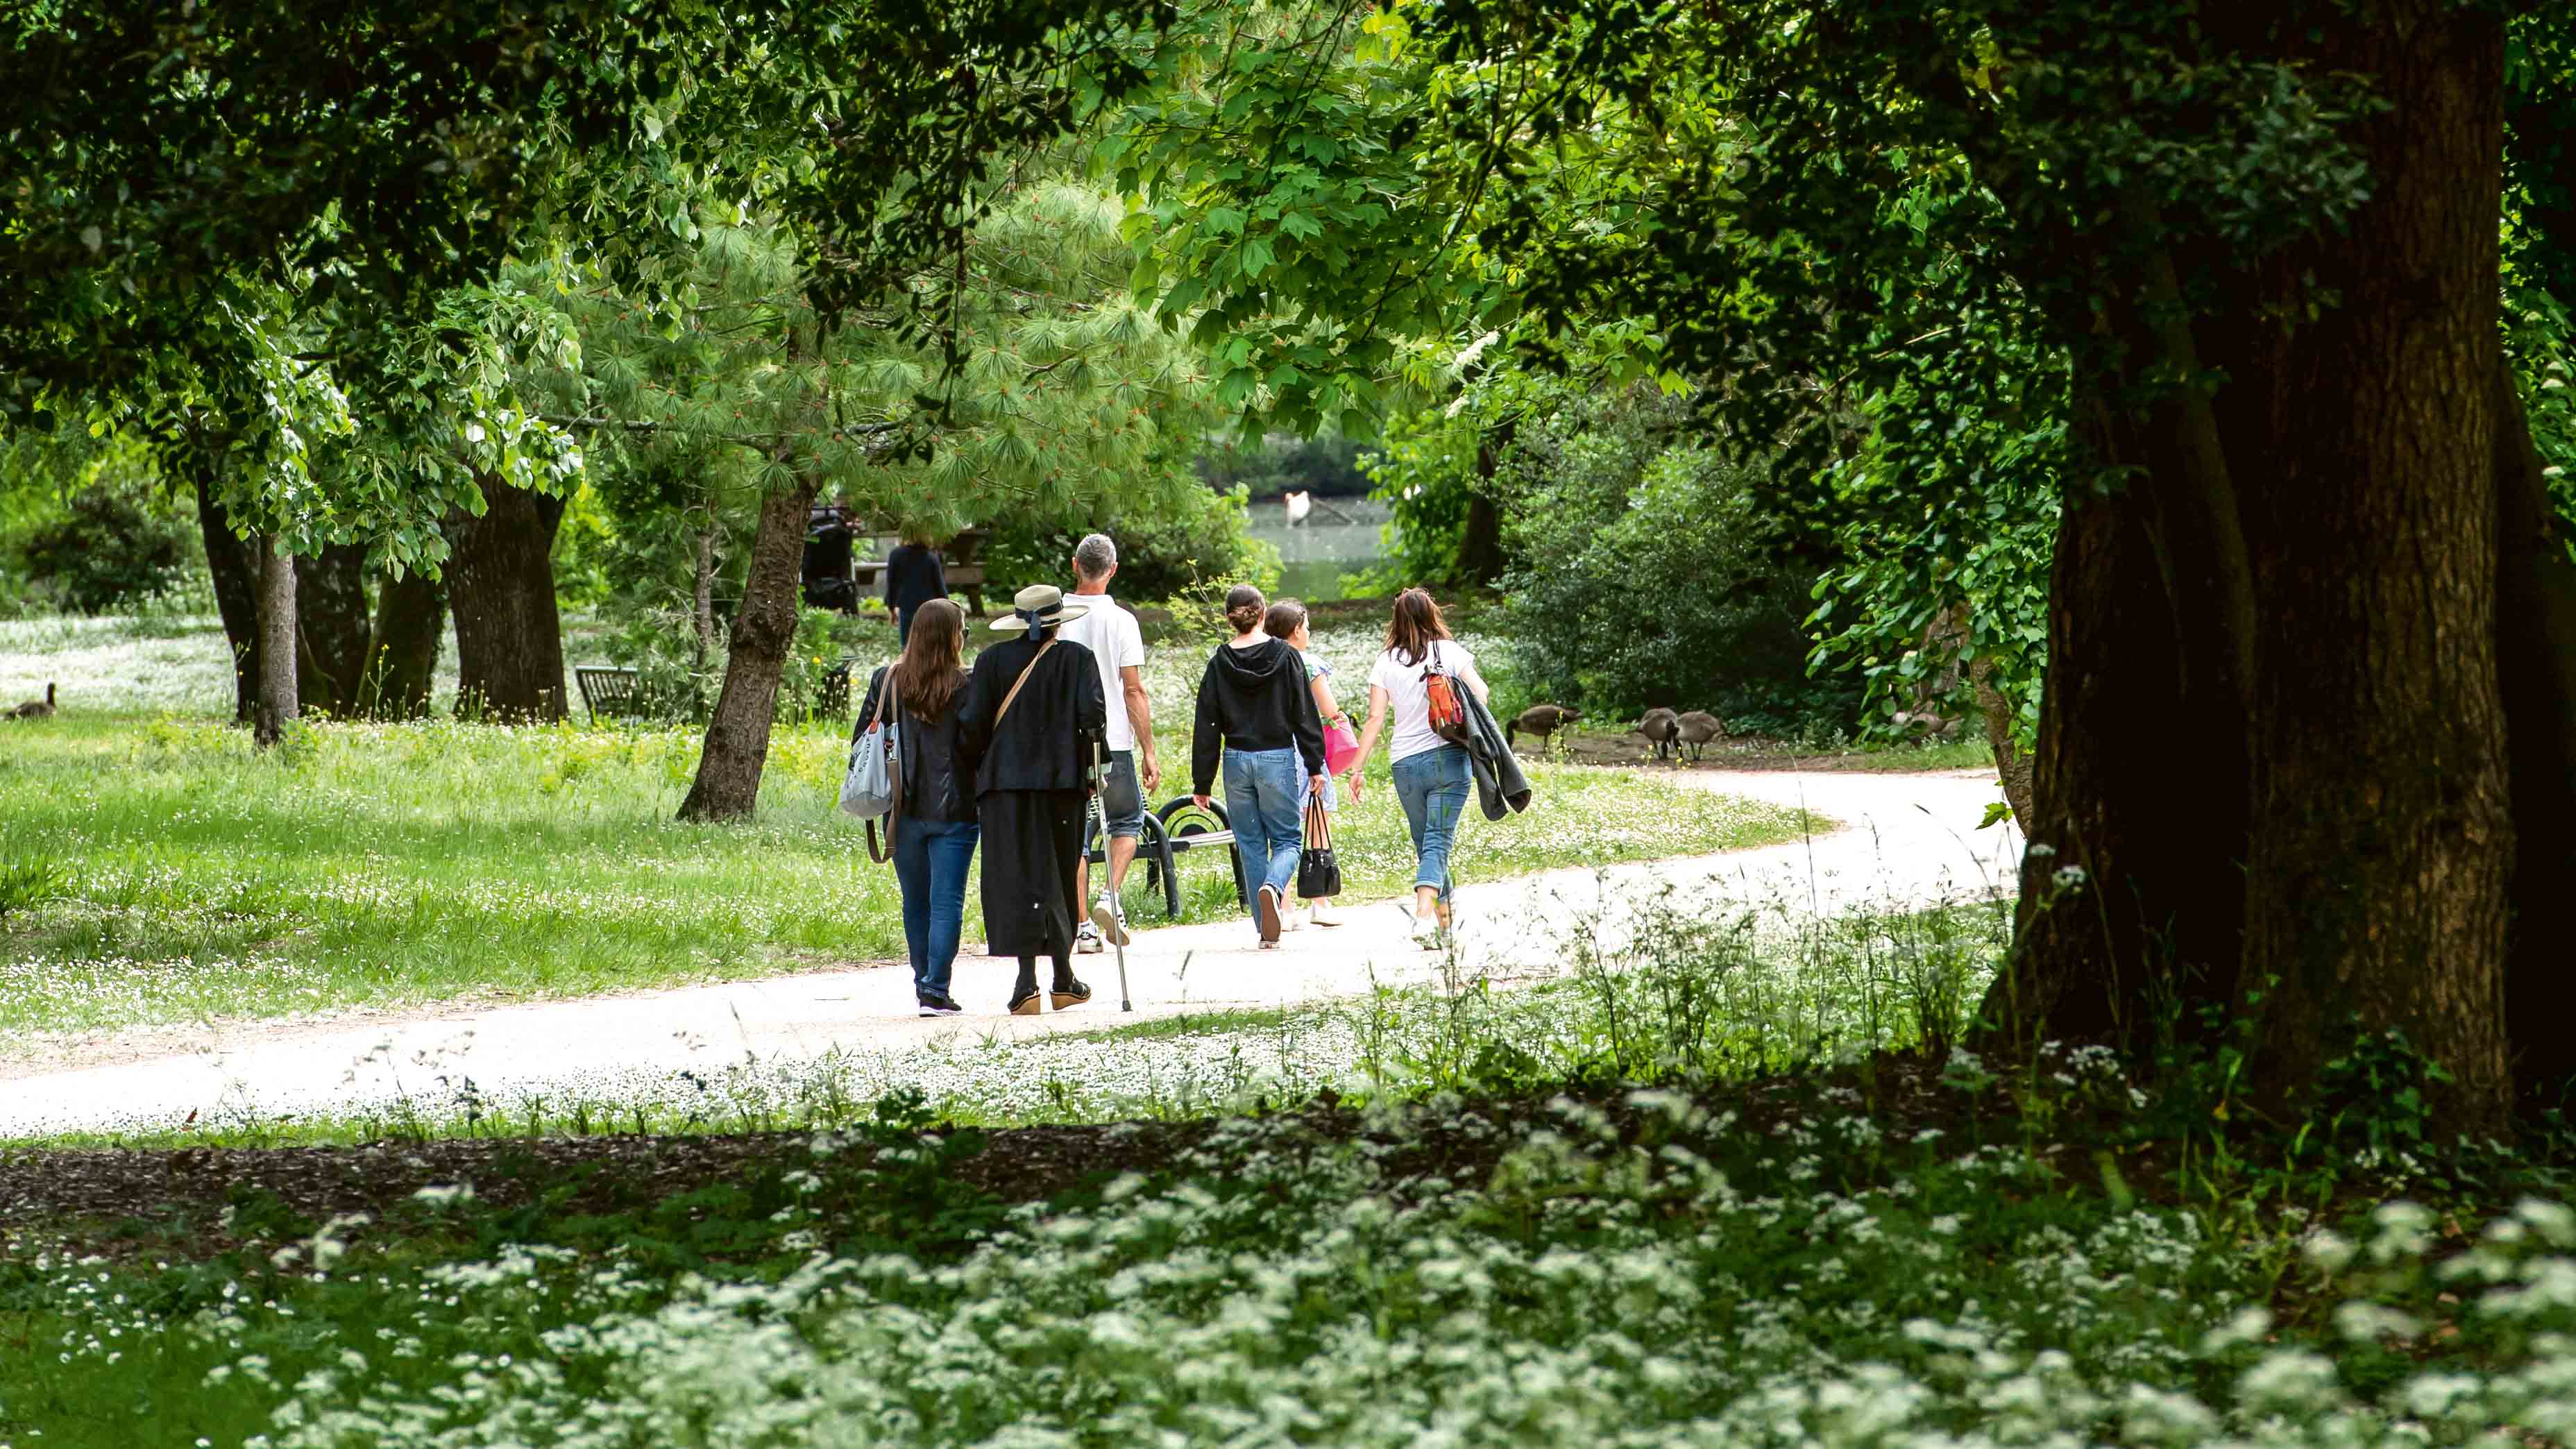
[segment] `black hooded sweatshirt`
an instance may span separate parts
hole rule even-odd
[[[1210,795],[1224,749],[1255,752],[1297,747],[1309,775],[1326,772],[1322,727],[1302,658],[1292,646],[1273,637],[1250,649],[1221,644],[1213,653],[1199,685],[1193,743],[1193,794]]]

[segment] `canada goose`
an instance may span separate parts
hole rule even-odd
[[[1677,721],[1680,742],[1691,749],[1691,759],[1695,762],[1701,759],[1705,744],[1724,735],[1723,723],[1715,715],[1702,711],[1691,711],[1679,715]]]
[[[1945,718],[1940,714],[1927,710],[1898,712],[1891,718],[1894,724],[1912,731],[1920,731],[1925,737],[1954,738],[1958,733],[1964,717]]]
[[[1668,708],[1658,707],[1647,711],[1629,732],[1644,735],[1653,745],[1653,757],[1658,760],[1665,758],[1667,748],[1675,745],[1680,729],[1677,714]]]
[[[1540,703],[1524,711],[1506,725],[1507,746],[1515,748],[1517,732],[1528,732],[1537,736],[1542,755],[1546,752],[1554,732],[1567,727],[1582,718],[1580,710],[1551,703]]]
[[[50,681],[47,686],[45,698],[40,701],[31,700],[20,704],[9,712],[10,717],[21,719],[42,719],[52,717],[56,711],[56,685]]]

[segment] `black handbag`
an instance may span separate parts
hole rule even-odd
[[[1299,858],[1297,887],[1299,898],[1308,900],[1335,897],[1341,893],[1342,881],[1331,840],[1330,817],[1319,792],[1308,801],[1305,814],[1305,846]]]

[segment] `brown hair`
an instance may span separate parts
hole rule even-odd
[[[1385,646],[1408,666],[1421,664],[1430,657],[1433,642],[1452,637],[1436,602],[1428,591],[1418,587],[1405,590],[1395,599]]]
[[[1306,623],[1309,616],[1308,609],[1302,602],[1292,598],[1284,598],[1270,604],[1263,622],[1263,629],[1272,636],[1285,640]]]
[[[1261,626],[1268,603],[1260,589],[1248,584],[1238,584],[1229,590],[1225,603],[1225,618],[1238,634],[1249,633]]]
[[[964,611],[947,599],[931,599],[917,605],[912,612],[906,647],[888,672],[887,687],[894,689],[904,709],[920,720],[935,720],[945,713],[967,678],[962,662],[964,635]]]

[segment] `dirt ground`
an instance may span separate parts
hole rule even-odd
[[[1552,758],[1580,764],[1726,772],[1953,771],[1962,766],[1954,754],[1898,750],[1821,753],[1803,751],[1793,742],[1753,737],[1729,737],[1707,743],[1699,760],[1654,760],[1651,744],[1637,735],[1576,733],[1558,735],[1543,752],[1526,734],[1518,747],[1525,758]],[[1916,752],[1925,756],[1919,763],[1908,760]]]

